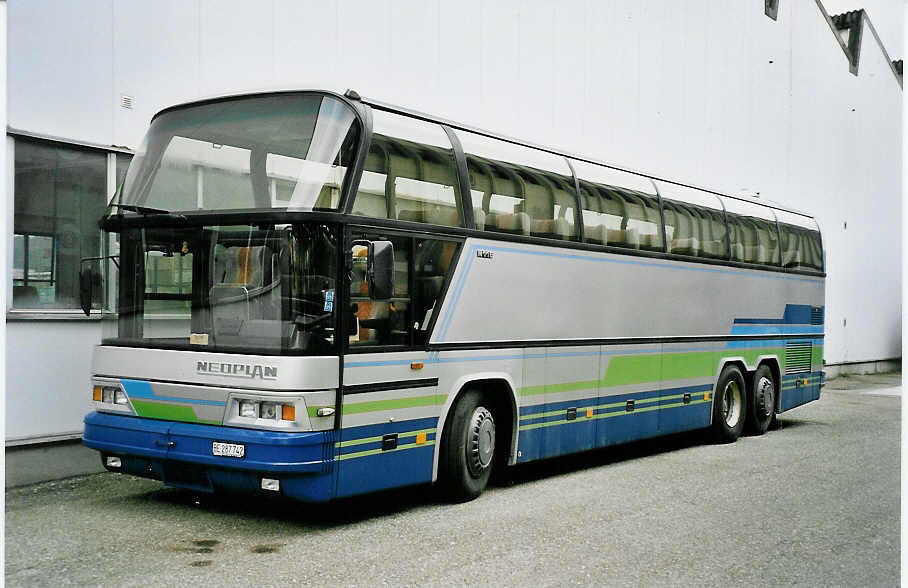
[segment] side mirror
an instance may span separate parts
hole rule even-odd
[[[367,270],[366,275],[369,297],[374,300],[387,300],[392,297],[394,280],[394,265],[393,244],[389,241],[372,241],[358,240],[353,242],[353,246],[367,247]]]
[[[92,303],[92,287],[94,280],[94,276],[90,267],[83,266],[80,270],[79,277],[79,285],[80,305],[82,310],[86,316],[90,315]]]
[[[370,298],[378,300],[387,300],[392,297],[394,281],[394,265],[393,244],[389,241],[373,241],[369,257],[369,292]]]

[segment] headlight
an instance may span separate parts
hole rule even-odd
[[[250,400],[239,400],[239,416],[244,417],[253,418],[257,418],[258,414],[259,402]]]
[[[270,419],[275,420],[279,418],[279,406],[281,406],[276,403],[268,402],[262,402],[261,405],[260,414],[260,418],[265,419]]]
[[[102,402],[107,403],[113,404],[115,401],[116,392],[118,391],[117,388],[109,387],[104,387],[102,391]]]
[[[295,406],[292,404],[284,404],[277,402],[272,402],[259,400],[243,399],[239,399],[237,413],[239,417],[252,418],[274,421],[295,421]]]
[[[127,396],[126,396],[125,392],[116,388],[114,397],[115,399],[115,404],[124,405],[128,404]]]

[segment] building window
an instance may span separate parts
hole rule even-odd
[[[79,269],[81,257],[100,255],[100,233],[97,222],[106,209],[107,167],[107,152],[35,140],[17,139],[15,145],[13,281],[13,309],[79,309]],[[100,308],[103,293],[98,289],[93,306]]]

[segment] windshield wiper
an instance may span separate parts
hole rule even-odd
[[[109,206],[132,212],[135,212],[143,215],[156,214],[171,214],[171,212],[167,210],[154,208],[135,205],[114,203],[110,203]]]

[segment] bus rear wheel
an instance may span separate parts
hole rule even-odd
[[[776,385],[771,368],[765,364],[758,367],[753,378],[753,385],[748,397],[747,426],[748,432],[755,435],[761,435],[767,431],[775,417],[776,393]]]
[[[494,461],[496,440],[494,415],[484,402],[480,391],[470,389],[461,396],[452,410],[450,424],[447,428],[442,448],[443,481],[445,489],[452,500],[459,502],[469,501],[479,496],[488,484]]]
[[[721,372],[713,401],[713,415],[712,432],[716,441],[723,443],[734,442],[742,433],[745,422],[745,416],[747,411],[746,402],[747,394],[743,375],[739,368],[733,365],[728,365]]]

